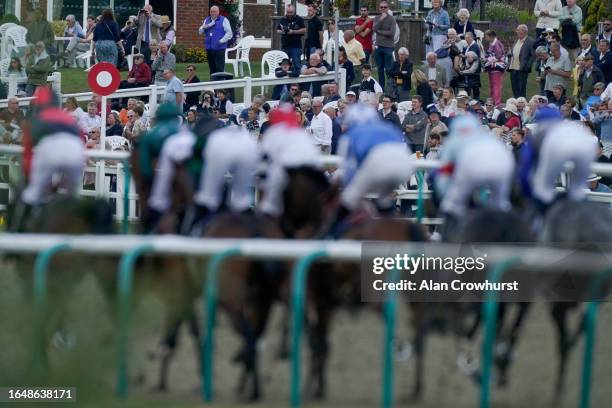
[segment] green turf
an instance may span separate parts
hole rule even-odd
[[[62,77],[62,93],[86,92],[91,90],[87,84],[87,73],[83,69],[67,68],[61,69]],[[208,81],[210,77],[207,63],[195,64],[198,77],[203,81]],[[512,96],[509,73],[505,73],[504,77],[503,96],[503,101]],[[528,83],[527,92],[528,98],[538,92],[538,85],[535,80],[535,74],[531,74]],[[489,96],[489,82],[487,73],[481,75],[482,88],[481,86],[481,98],[485,98]],[[186,67],[190,64],[181,63],[176,66],[177,74],[179,78],[184,79],[186,75]],[[261,72],[259,63],[251,63],[253,77],[259,77]],[[238,92],[236,100],[241,101],[242,97],[242,92]],[[122,71],[122,78],[127,77],[127,71]],[[253,94],[258,93],[254,90]]]

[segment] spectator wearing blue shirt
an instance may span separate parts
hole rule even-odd
[[[77,47],[79,39],[85,39],[85,33],[83,29],[73,14],[68,14],[65,19],[66,25],[63,32],[63,37],[71,39],[69,40],[64,40],[64,47],[65,67],[74,66],[76,53],[77,49],[74,48]]]
[[[592,192],[605,193],[612,193],[612,189],[611,189],[606,185],[598,181],[602,179],[602,177],[597,175],[598,174],[591,173],[593,174],[590,174],[587,180],[589,190]]]
[[[447,11],[442,8],[442,0],[432,0],[432,8],[428,13],[426,17],[426,23],[427,23],[431,39],[426,48],[426,52],[434,52],[442,47],[442,46],[447,39],[447,32],[450,27],[450,18]]]
[[[165,69],[163,75],[167,82],[164,97],[162,102],[174,104],[182,109],[184,98],[184,90],[182,82],[177,78],[173,69]]]
[[[594,85],[593,91],[593,95],[590,95],[583,104],[583,108],[580,112],[583,117],[588,118],[590,117],[589,112],[590,109],[598,105],[602,100],[601,95],[605,88],[605,83],[599,82]]]

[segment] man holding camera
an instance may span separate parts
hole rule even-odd
[[[160,31],[162,24],[160,15],[153,14],[151,5],[147,3],[139,12],[136,22],[138,29],[138,33],[136,43],[136,48],[145,56],[145,61],[149,61],[151,58],[151,52],[149,46],[151,40],[161,41]]]
[[[548,99],[552,99],[553,95],[553,88],[557,85],[562,85],[564,90],[569,88],[569,79],[571,78],[573,66],[568,56],[561,54],[561,46],[557,43],[552,44],[550,49],[551,55],[546,62],[544,67],[545,85],[544,89]]]
[[[218,72],[223,72],[225,68],[225,52],[228,41],[232,39],[233,35],[230,23],[228,19],[220,15],[220,11],[217,5],[210,8],[209,15],[200,27],[198,33],[205,36],[205,46],[207,54],[207,58],[211,75]]]
[[[295,6],[289,4],[286,9],[286,14],[280,21],[277,27],[277,32],[281,34],[281,49],[288,55],[292,62],[294,71],[299,71],[301,67],[301,60],[302,44],[301,37],[305,34],[306,30],[304,20],[296,14]]]

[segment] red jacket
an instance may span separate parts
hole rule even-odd
[[[147,85],[151,83],[152,75],[151,69],[147,63],[134,64],[128,75],[128,78],[136,78],[136,83],[141,84],[145,84]]]

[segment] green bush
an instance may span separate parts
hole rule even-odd
[[[200,47],[188,47],[184,45],[180,44],[176,44],[171,48],[171,52],[175,54],[177,64],[178,63],[201,63],[207,61],[206,53],[204,49]]]
[[[0,25],[4,24],[5,23],[11,23],[20,24],[20,22],[18,18],[15,15],[11,14],[7,14],[1,17],[0,20]]]
[[[585,33],[592,33],[597,31],[597,23],[612,15],[612,5],[609,1],[599,0],[581,0],[579,3],[583,11],[584,24],[583,22],[583,31]]]
[[[537,18],[532,12],[524,10],[520,10],[518,14],[518,22],[521,24],[527,24],[531,23],[535,24],[537,22]]]

